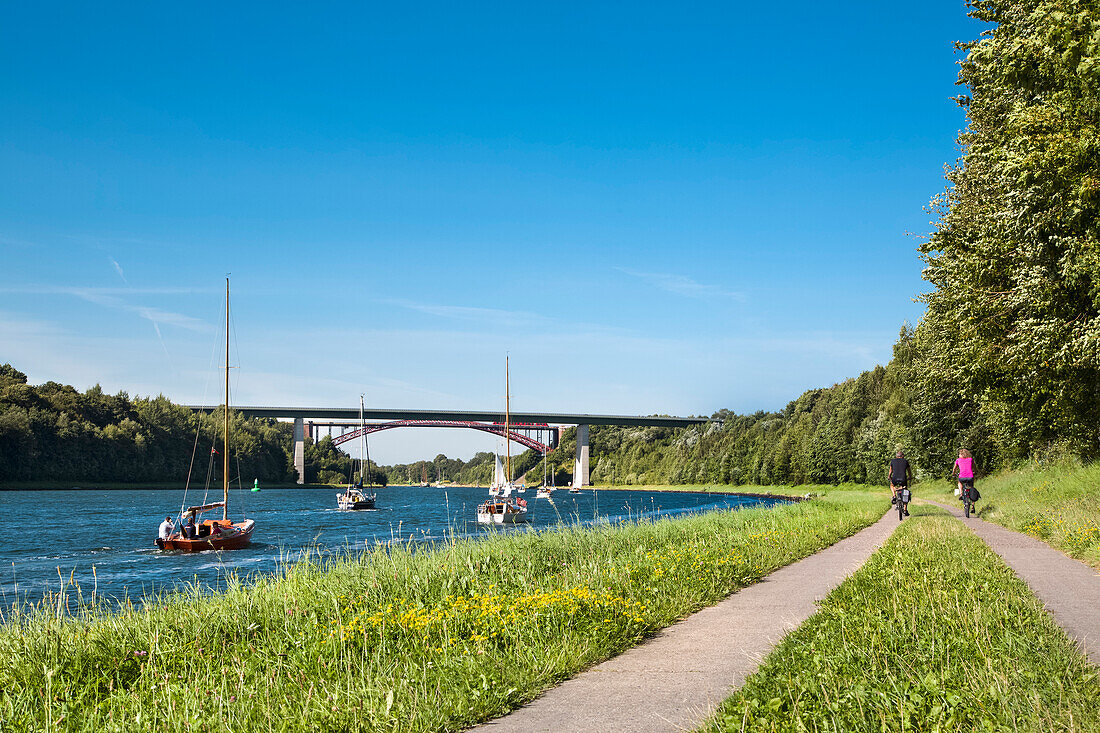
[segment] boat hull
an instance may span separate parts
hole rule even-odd
[[[495,524],[501,525],[504,524],[518,524],[530,522],[525,512],[510,514],[505,514],[482,512],[478,512],[477,517],[477,523],[486,525]]]
[[[229,550],[242,549],[250,543],[255,524],[254,520],[249,519],[236,523],[230,523],[220,519],[211,523],[211,527],[221,528],[220,533],[197,538],[172,537],[167,539],[156,539],[156,545],[162,550],[188,552],[198,552],[212,550]]]
[[[370,500],[352,501],[338,501],[338,509],[342,511],[369,510],[375,508],[375,500],[369,499]]]

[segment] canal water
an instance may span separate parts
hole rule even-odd
[[[0,492],[0,604],[9,611],[14,604],[35,603],[74,580],[87,598],[94,588],[102,599],[140,599],[143,595],[170,589],[180,583],[196,582],[212,589],[220,586],[229,572],[243,577],[276,571],[281,563],[294,562],[304,551],[353,552],[375,544],[398,541],[431,542],[450,536],[484,535],[494,531],[529,531],[524,526],[503,529],[479,527],[473,520],[476,507],[488,497],[487,489],[467,487],[433,488],[394,486],[378,490],[377,510],[346,512],[336,510],[335,489],[268,489],[230,493],[231,518],[251,517],[257,521],[252,544],[244,550],[189,554],[160,552],[154,544],[158,526],[165,516],[179,514],[182,490],[68,490]],[[552,500],[536,499],[532,488],[524,496],[528,501],[530,528],[545,528],[561,523],[620,522],[774,503],[778,500],[732,495],[630,490],[570,492],[556,489]],[[202,504],[203,494],[192,489],[187,504]],[[219,492],[208,501],[221,500]]]

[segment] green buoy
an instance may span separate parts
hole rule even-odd
[[[258,492],[262,489],[260,489],[258,479],[254,479],[254,485],[251,490],[253,492]]]

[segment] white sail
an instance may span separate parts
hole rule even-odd
[[[492,483],[493,487],[499,488],[503,487],[506,482],[504,471],[500,458],[500,456],[495,454],[494,456],[495,460],[494,471]]]

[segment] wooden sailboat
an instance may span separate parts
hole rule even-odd
[[[360,478],[356,485],[349,484],[345,491],[336,495],[339,510],[362,510],[375,508],[376,496],[373,487],[373,480],[370,475],[369,462],[369,456],[366,440],[363,396],[361,394],[360,405],[360,425],[361,441]],[[364,478],[368,482],[369,488],[364,489]]]
[[[510,499],[515,487],[512,481],[512,472],[510,458],[510,396],[508,362],[506,357],[506,410],[505,433],[506,453],[505,476],[504,485],[498,488],[499,498],[482,503],[477,509],[476,518],[478,524],[515,524],[528,522],[527,509],[527,502],[523,499]]]
[[[249,518],[235,523],[228,518],[228,508],[229,422],[229,326],[229,281],[227,277],[226,282],[226,338],[225,361],[225,396],[223,426],[223,501],[188,507],[180,515],[181,525],[167,538],[157,538],[156,543],[161,550],[176,550],[186,552],[195,552],[207,550],[226,550],[241,549],[249,544],[256,522]],[[198,522],[198,515],[220,507],[223,511],[221,519],[208,519]]]

